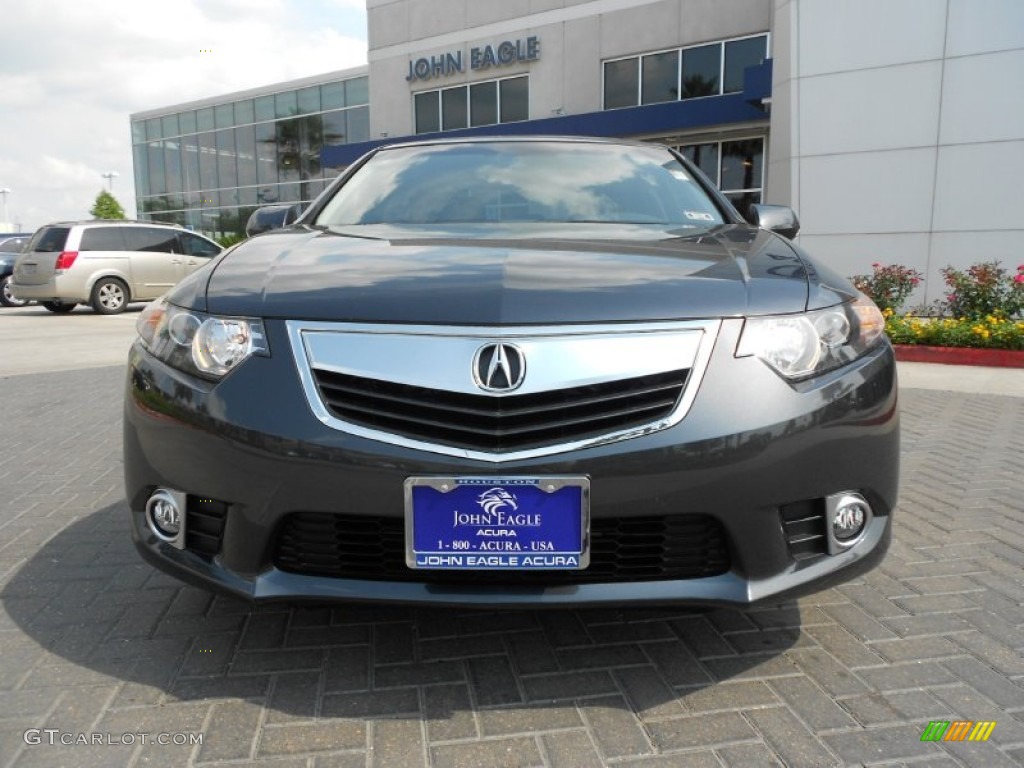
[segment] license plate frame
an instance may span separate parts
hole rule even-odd
[[[404,482],[406,565],[413,570],[582,570],[590,565],[590,479],[586,476],[466,476],[430,477],[408,477]]]

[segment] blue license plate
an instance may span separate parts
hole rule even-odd
[[[589,479],[585,477],[561,477],[449,478],[419,477],[406,479],[405,486],[406,525],[406,561],[410,568],[444,570],[479,570],[502,569],[525,570],[574,570],[589,566]]]

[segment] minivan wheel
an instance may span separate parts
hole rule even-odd
[[[29,300],[18,299],[12,295],[10,288],[11,274],[0,279],[0,305],[11,307],[22,307],[29,303]]]
[[[49,311],[61,314],[69,313],[78,305],[75,303],[67,303],[48,301],[43,301],[42,306]]]
[[[123,312],[128,301],[128,288],[121,280],[114,278],[101,278],[94,286],[91,297],[91,305],[98,314],[115,314]]]

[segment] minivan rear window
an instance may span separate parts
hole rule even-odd
[[[27,250],[38,252],[60,252],[64,250],[66,241],[70,230],[68,227],[43,227],[34,234],[31,242]]]
[[[90,227],[83,230],[79,251],[122,251],[126,250],[125,240],[122,227]]]

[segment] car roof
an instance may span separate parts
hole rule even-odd
[[[60,226],[64,227],[94,225],[108,226],[136,225],[160,227],[176,229],[184,231],[189,231],[180,225],[171,223],[122,219],[91,219],[87,220],[67,221],[52,222],[43,226],[51,227]]]

